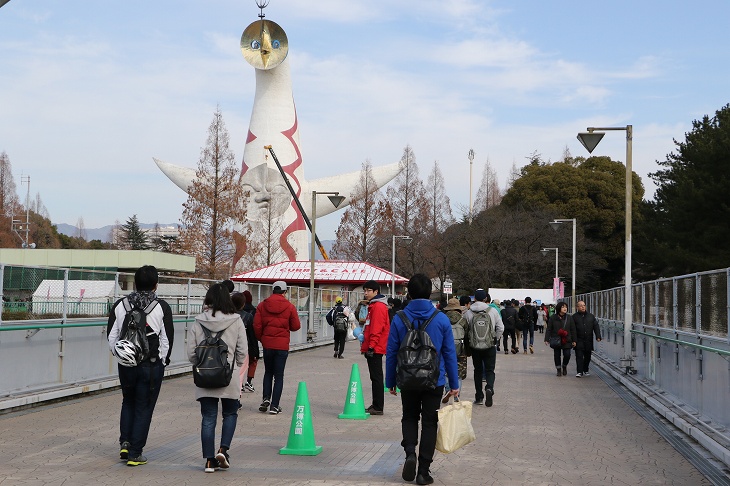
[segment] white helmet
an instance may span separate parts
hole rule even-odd
[[[114,353],[120,365],[127,367],[133,367],[137,365],[137,348],[131,341],[124,339],[116,342],[114,346]]]

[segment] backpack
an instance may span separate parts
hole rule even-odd
[[[360,303],[357,309],[357,317],[360,324],[364,324],[367,318],[368,310],[368,304],[364,304]]]
[[[210,330],[201,325],[205,337],[195,348],[195,352],[197,361],[193,368],[193,372],[194,382],[197,387],[204,388],[222,388],[228,386],[231,381],[234,367],[233,363],[228,364],[228,346],[221,338],[224,331],[221,331],[213,335]]]
[[[473,311],[473,316],[472,321],[469,327],[469,348],[477,350],[485,350],[494,347],[496,334],[494,323],[489,315],[488,310],[482,311]]]
[[[523,314],[522,321],[523,325],[523,329],[529,330],[531,326],[534,322],[533,318],[534,316],[533,311],[533,307],[529,305],[525,305],[521,308],[524,310],[522,314]]]
[[[432,342],[430,337],[426,332],[427,327],[439,311],[435,309],[433,313],[418,329],[414,328],[404,311],[399,311],[395,314],[400,317],[406,328],[406,334],[400,345],[396,356],[397,360],[396,384],[401,390],[414,391],[435,390],[440,374],[440,361],[437,351]]]
[[[153,300],[143,309],[132,305],[128,298],[122,298],[122,304],[126,312],[125,316],[117,343],[125,341],[135,348],[135,366],[147,360],[156,361],[159,347],[159,338],[157,335],[147,323],[147,317],[158,304],[157,299]],[[119,362],[124,366],[130,366],[124,362],[117,356]],[[150,341],[154,341],[152,347]]]
[[[464,327],[461,322],[466,320],[462,315],[459,320],[455,323],[451,322],[452,331],[454,339],[455,347],[457,356],[461,356],[464,355],[464,340],[466,332]]]
[[[334,328],[335,332],[343,332],[347,331],[348,325],[348,318],[343,311],[345,309],[340,306],[337,310],[334,319]]]

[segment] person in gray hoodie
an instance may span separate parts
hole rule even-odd
[[[473,325],[475,313],[486,312],[490,318],[494,326],[495,336],[495,342],[489,349],[481,350],[472,349],[472,358],[475,370],[474,373],[474,380],[476,392],[474,404],[481,404],[483,399],[486,406],[491,407],[493,403],[495,376],[494,372],[496,364],[496,344],[500,339],[504,331],[504,326],[500,314],[494,307],[490,305],[491,299],[488,293],[483,289],[477,289],[475,292],[475,301],[464,314],[464,316],[468,323],[469,327]],[[484,392],[481,389],[483,369],[485,371],[486,381]],[[469,332],[467,329],[467,336]]]
[[[205,338],[204,327],[214,334],[223,331],[221,337],[228,347],[228,360],[235,362],[234,377],[228,386],[220,388],[204,388],[196,387],[195,395],[201,406],[201,437],[203,456],[206,460],[205,472],[212,473],[218,468],[227,469],[230,465],[229,450],[236,427],[239,404],[240,385],[237,370],[243,364],[247,351],[247,339],[244,324],[233,303],[226,287],[221,284],[213,284],[204,298],[204,311],[196,317],[190,329],[187,344],[187,353],[190,363],[197,364],[196,348]],[[215,452],[214,447],[219,398],[221,403],[223,421],[219,450]]]

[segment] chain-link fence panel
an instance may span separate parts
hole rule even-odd
[[[657,281],[658,293],[658,326],[663,328],[672,329],[674,328],[674,315],[673,296],[674,280],[661,280]]]
[[[689,332],[696,332],[696,280],[694,276],[680,277],[675,279],[677,288],[676,304],[677,320],[677,329]]]
[[[700,275],[700,320],[702,333],[724,338],[728,336],[728,321],[727,296],[728,289],[727,285],[728,279],[727,272],[723,271]]]

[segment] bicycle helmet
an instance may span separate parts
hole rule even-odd
[[[120,365],[127,367],[133,367],[137,365],[137,355],[138,355],[136,346],[128,340],[124,339],[116,342],[114,346],[114,353]]]

